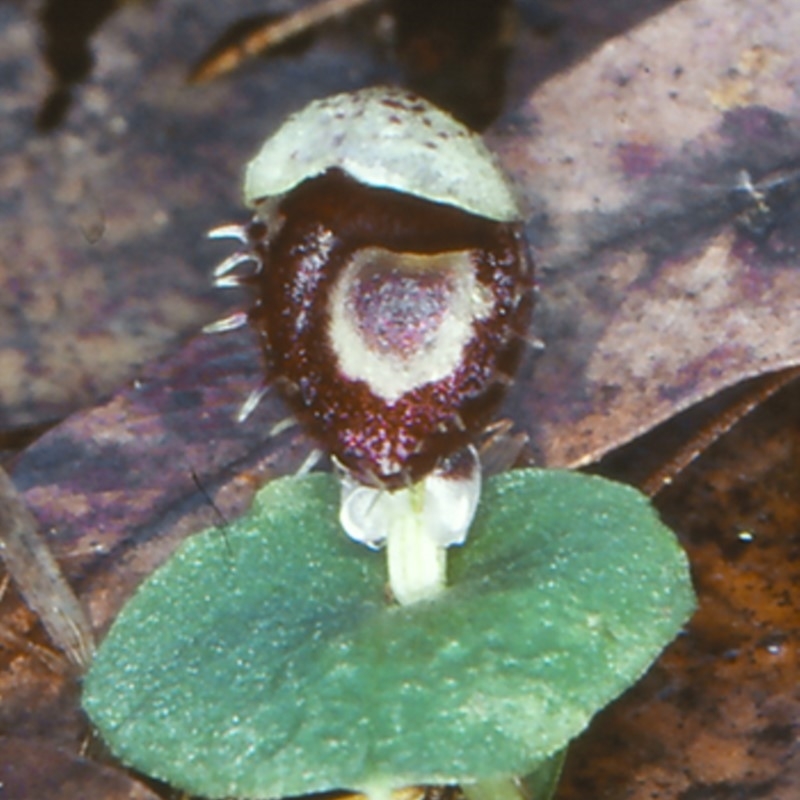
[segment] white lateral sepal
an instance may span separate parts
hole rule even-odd
[[[340,473],[341,485],[340,521],[346,533],[353,539],[373,548],[381,546],[387,538],[393,519],[419,515],[426,535],[441,547],[464,543],[476,511],[481,489],[481,475],[478,454],[472,446],[461,451],[414,486],[392,491],[365,485],[354,479],[346,469]]]
[[[399,603],[406,604],[435,596],[445,587],[446,547],[464,542],[476,511],[481,489],[480,463],[474,447],[468,447],[449,459],[445,464],[411,487],[390,491],[361,484],[345,470],[341,476],[340,520],[345,532],[353,539],[375,549],[386,542],[391,589]]]

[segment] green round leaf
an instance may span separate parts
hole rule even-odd
[[[337,525],[338,486],[327,474],[275,481],[260,492],[250,514],[227,527],[195,536],[141,587],[112,627],[85,682],[84,706],[116,754],[134,767],[193,793],[211,797],[271,798],[345,787],[375,795],[407,784],[483,781],[528,773],[582,730],[593,714],[638,678],[691,614],[694,602],[686,560],[672,533],[659,522],[646,499],[633,489],[595,477],[559,471],[520,470],[488,480],[467,546],[450,551],[450,587],[438,598],[402,608],[386,604],[384,558],[348,540]]]

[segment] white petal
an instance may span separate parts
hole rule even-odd
[[[406,489],[391,493],[384,490],[361,484],[345,471],[341,476],[340,523],[349,537],[372,548],[378,548],[388,536],[391,519],[410,513],[409,497]]]
[[[440,546],[444,547],[463,544],[476,512],[481,490],[481,473],[478,455],[474,448],[470,447],[467,455],[463,456],[457,474],[451,474],[444,470],[436,470],[425,479],[424,519],[427,535]],[[470,459],[465,466],[466,458]]]
[[[346,533],[353,539],[374,548],[379,547],[399,521],[414,519],[436,546],[445,547],[464,542],[476,511],[481,491],[481,475],[478,455],[474,448],[470,447],[452,459],[449,465],[436,470],[423,480],[424,490],[420,504],[420,486],[389,491],[364,485],[357,481],[344,469],[341,475],[340,521]]]

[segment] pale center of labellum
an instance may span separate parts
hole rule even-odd
[[[407,393],[427,384],[441,380],[455,371],[461,363],[465,347],[474,334],[474,322],[491,314],[491,292],[477,281],[471,250],[428,255],[398,253],[379,248],[365,248],[355,252],[337,280],[329,299],[330,326],[329,337],[341,371],[350,380],[363,380],[375,395],[392,404]]]

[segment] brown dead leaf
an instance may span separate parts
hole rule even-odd
[[[273,436],[270,429],[287,418],[287,410],[276,396],[267,399],[244,425],[235,422],[236,412],[248,390],[260,380],[259,353],[247,335],[197,337],[177,357],[152,367],[129,389],[116,395],[107,405],[73,416],[19,456],[14,474],[16,484],[50,536],[50,544],[72,582],[80,591],[95,628],[103,631],[137,584],[171,553],[183,537],[207,526],[221,525],[220,541],[224,547],[224,521],[245,511],[255,490],[273,476],[296,470],[312,447],[296,427]]]
[[[32,129],[39,105],[48,94],[51,80],[39,57],[37,22],[31,10],[15,4],[0,4],[0,63],[14,78],[2,87],[3,135],[0,139],[0,363],[0,432],[54,420],[106,397],[150,360],[173,350],[190,334],[231,306],[231,296],[211,289],[208,274],[221,249],[205,241],[205,232],[242,212],[240,172],[266,135],[290,111],[317,96],[366,84],[368,62],[364,49],[344,35],[317,49],[300,70],[290,57],[274,62],[269,73],[240,77],[236,84],[194,88],[184,82],[188,66],[210,32],[223,27],[227,9],[213,2],[184,5],[123,4],[92,41],[95,65],[89,81],[74,91],[74,101],[64,124],[45,137]],[[249,8],[262,10],[259,0],[251,0]],[[239,3],[239,13],[247,13],[248,3]]]
[[[700,606],[685,636],[672,645],[646,678],[617,703],[600,713],[588,732],[572,747],[557,800],[582,800],[587,797],[611,797],[629,800],[781,800],[800,796],[800,751],[797,732],[800,715],[800,506],[800,385],[796,382],[748,418],[689,469],[659,498],[658,506],[667,521],[678,531],[691,559]]]
[[[157,795],[123,772],[112,769],[52,746],[45,740],[0,737],[0,786],[4,795],[11,800],[74,800],[78,798],[92,798],[96,800],[157,800]]]
[[[800,164],[800,65],[794,41],[800,30],[800,8],[787,2],[752,3],[700,1],[681,4],[625,36],[608,42],[590,59],[548,83],[496,127],[496,141],[531,211],[530,235],[540,267],[541,294],[535,325],[547,348],[520,381],[512,414],[531,434],[544,464],[577,466],[591,461],[689,406],[751,376],[800,363],[800,243],[794,234],[800,187],[796,174],[789,197],[774,202],[775,228],[767,237],[744,229],[733,201],[742,198],[740,172],[747,171],[755,181]],[[734,76],[747,90],[719,97]]]

